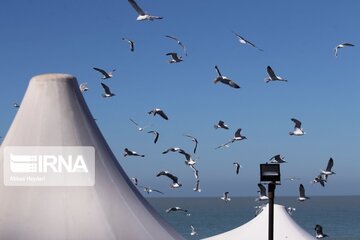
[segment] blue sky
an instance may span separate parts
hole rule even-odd
[[[119,161],[130,177],[137,177],[142,185],[151,186],[165,192],[166,196],[217,196],[228,190],[232,196],[256,196],[260,165],[276,154],[283,154],[288,162],[282,165],[282,185],[276,189],[279,195],[297,195],[299,183],[304,183],[308,195],[329,195],[360,194],[356,186],[360,179],[359,147],[360,121],[359,99],[360,75],[358,68],[360,34],[357,26],[360,3],[356,1],[340,4],[323,0],[294,2],[284,1],[193,1],[137,0],[145,11],[165,18],[151,22],[136,22],[137,14],[126,0],[86,1],[11,1],[5,0],[0,10],[0,61],[2,73],[0,136],[5,135],[16,113],[13,103],[21,101],[30,78],[36,74],[56,72],[74,74],[79,82],[88,82],[89,90],[84,96],[101,130]],[[197,166],[203,191],[199,194],[192,191],[195,181],[192,172],[184,163],[183,156],[175,153],[162,155],[162,151],[169,147],[180,147],[191,153],[193,144],[184,134],[191,134],[199,139]],[[101,99],[100,75],[92,67],[116,70],[113,78],[104,81],[116,94],[115,98]],[[331,156],[334,160],[335,176],[331,176],[325,188],[309,183],[327,163]],[[164,35],[175,35],[187,46],[188,54],[180,64],[169,64],[166,53],[175,51],[182,55],[181,48]],[[216,76],[214,65],[218,65],[222,73],[240,84],[240,90],[212,82]],[[174,190],[169,189],[170,179],[154,177],[160,170],[168,170],[179,177],[184,187]],[[228,149],[213,149],[231,138],[238,127],[248,139],[231,145]],[[129,118],[160,132],[159,142],[154,145],[152,134],[137,131]],[[287,83],[277,82],[265,84],[266,68],[269,64],[279,76],[289,79]],[[302,121],[306,135],[301,137],[288,136],[293,127],[292,117]],[[239,43],[231,31],[237,32],[264,50],[263,52]],[[153,108],[161,108],[169,115],[169,122],[146,113]],[[146,154],[146,158],[123,158],[124,147]],[[334,55],[334,47],[341,42],[352,42],[356,47],[340,50],[338,59]],[[214,130],[213,125],[220,119],[230,125],[230,130]],[[135,52],[131,53],[122,36],[136,41]],[[244,166],[236,177],[232,164],[235,160]],[[288,182],[285,177],[300,177],[300,181]]]

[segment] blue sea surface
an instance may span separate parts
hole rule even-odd
[[[258,204],[253,197],[233,197],[230,202],[224,202],[220,198],[210,197],[202,197],[200,198],[147,198],[150,203],[165,219],[165,220],[187,239],[200,239],[221,233],[232,229],[244,224],[255,217],[255,208]],[[360,196],[320,196],[318,197],[312,197],[308,201],[302,202],[298,202],[295,197],[276,197],[275,203],[288,207],[290,206],[296,208],[292,215],[293,219],[304,229],[312,235],[315,236],[314,226],[317,224],[323,225],[323,232],[330,236],[326,239],[339,240],[360,240]],[[178,206],[189,211],[187,213],[181,212],[174,212],[166,213],[165,210],[174,206]],[[189,235],[191,231],[190,224],[196,228],[198,235],[193,236]]]

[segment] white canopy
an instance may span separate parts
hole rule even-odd
[[[268,204],[263,209],[263,211],[253,219],[245,224],[239,227],[224,233],[219,234],[205,239],[203,240],[233,240],[237,239],[252,240],[268,240]],[[280,205],[274,204],[274,240],[284,240],[282,239],[291,240],[312,240],[317,238],[312,236],[298,225],[291,217],[286,210],[284,206]]]
[[[183,239],[183,237],[173,230],[147,202],[133,185],[114,156],[98,128],[79,90],[76,78],[70,75],[62,74],[44,74],[32,78],[17,114],[0,148],[0,179],[4,179],[4,149],[8,146],[92,146],[95,150],[95,186],[58,186],[54,187],[46,186],[6,186],[0,183],[0,239],[29,239],[46,240],[63,239],[89,240],[93,239],[106,240],[116,239],[131,240],[138,240]]]

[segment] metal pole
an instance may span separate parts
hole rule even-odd
[[[274,182],[270,182],[268,185],[268,189],[269,207],[269,218],[268,235],[268,240],[273,240],[274,230],[274,203],[275,193],[276,183]]]

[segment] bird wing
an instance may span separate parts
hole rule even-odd
[[[178,41],[180,40],[176,38],[176,37],[168,35],[165,35],[165,37]]]
[[[159,137],[159,133],[156,131],[150,131],[147,133],[151,133],[155,134],[154,144],[155,143],[156,143]],[[166,152],[166,151],[165,150],[165,152]],[[163,153],[164,153],[164,152],[163,151]]]
[[[241,128],[237,129],[237,130],[234,135],[235,135],[235,138],[240,138],[241,136]]]
[[[292,120],[295,124],[295,128],[297,128],[301,129],[301,122],[298,120],[294,118],[291,118],[291,122]]]
[[[299,189],[299,193],[300,197],[305,197],[305,189],[303,185],[304,184],[300,184]]]
[[[332,158],[330,158],[327,165],[326,170],[327,171],[331,172],[331,170],[333,166],[334,163]]]
[[[102,86],[106,94],[111,94],[111,92],[109,87],[103,83],[101,83]]]
[[[128,1],[135,10],[139,15],[145,15],[145,13],[138,5],[134,0],[128,0]]]
[[[344,43],[341,45],[346,46],[353,46],[351,47],[356,46],[354,44],[350,43]]]
[[[165,194],[164,193],[156,189],[151,189],[152,191],[157,192],[161,194]]]
[[[240,86],[236,83],[233,81],[229,79],[223,79],[223,82],[234,88],[240,88]]]
[[[93,69],[99,72],[105,76],[106,77],[110,77],[108,73],[104,70],[96,67],[93,67]]]
[[[270,78],[272,79],[276,79],[277,77],[273,70],[270,66],[267,66],[267,72]]]
[[[138,123],[137,123],[132,119],[130,118],[131,123],[132,122],[137,126],[139,126]]]
[[[217,65],[215,65],[215,68],[219,76],[221,77],[222,75],[220,72],[219,67],[218,69]]]
[[[167,176],[169,178],[175,183],[179,182],[178,181],[178,177],[177,177],[174,175],[168,172],[164,172],[164,174],[161,174]]]
[[[161,110],[157,111],[156,114],[158,114],[163,118],[166,120],[168,120],[168,118],[166,114]]]

